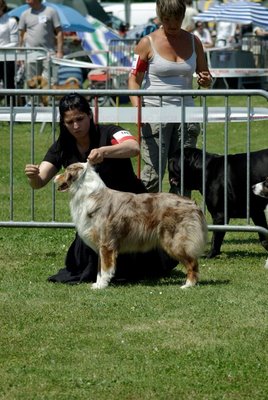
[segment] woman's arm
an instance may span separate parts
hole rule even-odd
[[[194,38],[195,42],[195,46],[197,58],[196,67],[196,72],[198,76],[197,83],[201,86],[206,87],[210,87],[212,81],[212,77],[209,70],[202,43],[199,38],[196,35]]]
[[[141,88],[142,82],[145,74],[148,61],[150,57],[150,44],[148,38],[144,37],[139,42],[135,48],[135,60],[134,58],[131,71],[129,75],[128,85],[128,89],[133,90],[137,90]],[[130,100],[133,106],[136,107],[138,106],[138,96],[130,96]]]
[[[9,26],[10,38],[10,42],[8,46],[9,47],[13,47],[18,46],[19,40],[18,26],[17,22],[15,18],[10,18],[9,21]]]
[[[120,143],[108,146],[101,146],[103,147],[92,149],[87,159],[93,164],[101,163],[104,158],[128,158],[136,156],[140,153],[139,145],[134,137],[123,141]]]
[[[44,161],[39,165],[29,164],[28,163],[25,167],[25,174],[28,178],[29,183],[30,185],[33,189],[37,189],[41,188],[47,184],[56,174],[58,171],[56,167],[52,164],[50,162]]]
[[[19,30],[19,47],[23,47],[24,45],[24,38],[26,31],[24,30]]]
[[[60,27],[55,29],[56,35],[56,55],[58,58],[62,58],[63,56],[63,46],[64,40],[63,33]]]
[[[144,75],[144,72],[140,72],[135,75],[134,75],[130,72],[128,83],[128,89],[131,90],[137,90],[141,88],[142,83]],[[138,96],[130,96],[130,100],[133,107],[137,107],[138,105]]]

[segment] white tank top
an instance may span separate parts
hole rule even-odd
[[[196,69],[196,56],[194,39],[194,35],[192,35],[193,54],[187,60],[179,62],[169,61],[159,55],[153,44],[152,38],[148,35],[151,44],[153,55],[149,61],[148,70],[145,76],[145,82],[142,88],[149,90],[175,90],[192,89],[193,74]],[[181,99],[177,96],[162,96],[162,105],[175,105],[177,106],[181,104]],[[160,106],[160,100],[158,96],[143,96],[145,105],[156,106]],[[192,97],[187,96],[185,99],[185,105],[190,106],[194,106],[194,101]]]

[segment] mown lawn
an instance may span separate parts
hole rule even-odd
[[[254,234],[228,234],[222,249],[223,253],[218,259],[208,260],[203,257],[200,261],[200,284],[191,290],[182,290],[178,288],[184,280],[184,270],[179,265],[168,278],[132,283],[117,282],[104,291],[92,291],[88,283],[75,286],[49,283],[45,280],[62,266],[66,249],[73,237],[73,231],[4,228],[0,230],[1,300],[1,357],[0,399],[28,399],[216,399],[266,399],[268,388],[267,378],[268,360],[267,342],[268,336],[267,286],[268,272],[263,267],[266,255]]]

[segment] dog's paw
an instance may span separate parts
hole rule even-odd
[[[109,285],[106,283],[100,282],[96,282],[91,285],[91,289],[95,290],[98,289],[103,289],[107,287]]]
[[[265,269],[268,269],[268,259],[267,259],[264,266]]]
[[[186,289],[192,287],[194,287],[195,286],[197,282],[196,281],[186,280],[186,283],[179,288],[184,289]]]

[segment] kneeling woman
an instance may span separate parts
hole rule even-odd
[[[59,103],[60,119],[60,131],[59,138],[48,150],[40,165],[26,164],[25,173],[33,189],[39,189],[46,185],[57,173],[62,168],[76,162],[84,162],[88,160],[96,166],[96,170],[107,186],[113,189],[127,192],[140,193],[146,192],[144,185],[134,172],[130,158],[139,155],[139,144],[131,133],[119,126],[111,125],[96,125],[93,120],[93,114],[88,102],[83,96],[75,93],[64,96]],[[177,262],[160,250],[155,250],[147,253],[124,254],[118,257],[118,265],[115,278],[126,279],[137,279],[163,276],[176,266]],[[77,234],[68,251],[65,262],[65,268],[60,269],[57,274],[48,278],[48,281],[74,284],[82,282],[95,281],[97,275],[98,255],[82,241]]]

